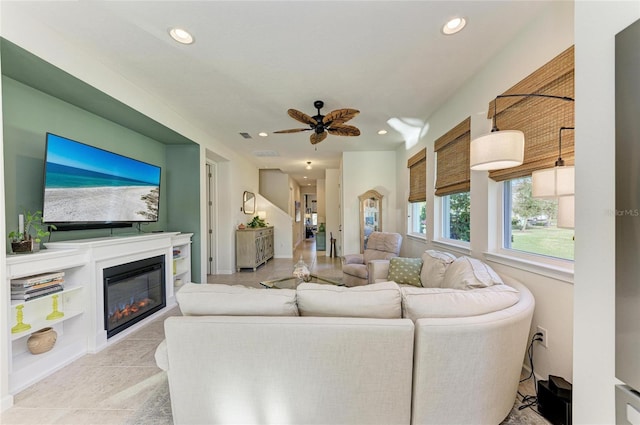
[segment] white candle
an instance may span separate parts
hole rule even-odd
[[[24,216],[23,214],[19,214],[19,231],[20,233],[24,233]]]

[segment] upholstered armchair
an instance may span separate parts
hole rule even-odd
[[[402,237],[399,233],[381,232],[372,232],[369,237],[367,243],[367,247],[362,254],[355,254],[345,255],[343,259],[343,273],[342,282],[347,286],[354,286],[365,285],[373,282],[373,276],[370,277],[368,263],[372,260],[386,260],[398,256],[400,251],[402,241]]]

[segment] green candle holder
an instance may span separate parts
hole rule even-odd
[[[23,332],[28,330],[32,328],[30,324],[23,323],[23,311],[24,305],[19,305],[15,307],[16,309],[16,314],[17,324],[13,327],[11,329],[11,333],[14,333],[12,334]]]
[[[59,311],[58,310],[58,295],[56,294],[52,295],[53,305],[53,311],[48,315],[46,317],[47,320],[53,320],[58,319],[64,317],[64,313]]]

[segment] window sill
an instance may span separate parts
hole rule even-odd
[[[408,239],[412,239],[416,241],[425,243],[427,242],[426,235],[424,235],[416,233],[407,233],[406,236]]]
[[[469,256],[471,253],[469,243],[464,242],[460,242],[450,239],[440,239],[432,241],[432,245],[437,248],[449,251],[453,251],[458,254],[463,255]]]
[[[574,280],[574,269],[573,262],[561,260],[548,259],[548,261],[520,257],[502,252],[485,252],[484,255],[487,261],[492,262],[526,271],[540,275],[573,284]]]

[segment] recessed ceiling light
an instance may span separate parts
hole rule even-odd
[[[181,28],[171,28],[169,31],[170,36],[176,41],[182,44],[192,44],[194,41],[194,37],[187,31]]]
[[[309,177],[305,176],[302,178],[306,179]]]
[[[387,134],[387,130],[383,129],[380,130],[376,133],[379,135],[383,135]]]
[[[456,33],[460,31],[465,27],[466,23],[466,19],[461,17],[456,17],[451,19],[444,25],[442,29],[442,33],[446,35],[451,35]]]
[[[307,161],[307,166],[305,167],[307,170],[311,170],[312,169],[311,165],[311,161]]]
[[[269,134],[265,132],[261,132],[257,134],[262,137],[267,137],[268,135]]]

